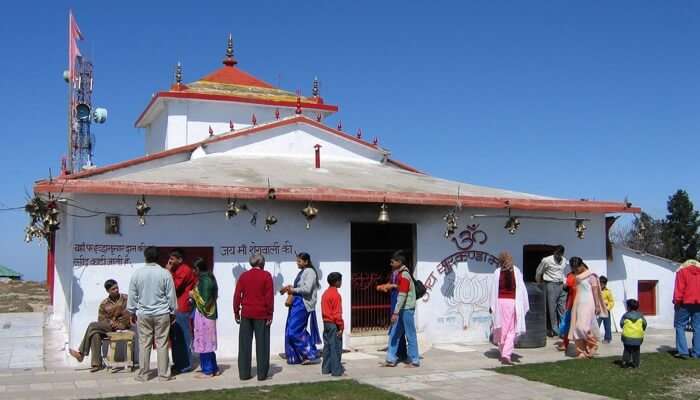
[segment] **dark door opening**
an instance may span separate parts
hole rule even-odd
[[[167,247],[159,246],[159,264],[164,267],[168,261],[170,252],[176,249],[181,249],[184,253],[183,262],[192,267],[194,260],[200,257],[204,258],[207,265],[211,267],[213,266],[214,258],[213,254],[214,252],[213,247],[198,247],[176,246]]]
[[[536,271],[542,259],[553,254],[555,246],[551,245],[525,245],[523,248],[523,277],[525,282],[535,282]]]
[[[413,270],[415,261],[415,224],[408,224],[351,223],[351,320],[353,333],[377,331],[384,332],[390,325],[390,295],[377,291],[375,286],[388,282],[390,275],[390,258],[395,251],[402,250],[408,259],[408,267]]]

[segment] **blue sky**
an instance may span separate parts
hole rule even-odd
[[[0,28],[0,126],[5,144],[0,189],[0,208],[22,205],[35,180],[57,171],[66,146],[66,86],[61,77],[67,61],[67,10],[72,7],[86,39],[80,48],[93,58],[96,76],[94,102],[109,109],[109,122],[93,130],[97,137],[96,164],[103,165],[143,155],[143,137],[133,124],[154,91],[170,86],[175,62],[182,61],[185,81],[193,81],[220,66],[227,34],[233,32],[239,67],[282,88],[309,93],[313,76],[320,76],[325,101],[341,106],[337,117],[327,121],[334,126],[340,117],[347,132],[362,128],[366,138],[377,136],[396,158],[434,175],[472,183],[567,198],[621,200],[626,197],[656,217],[664,216],[667,197],[679,188],[685,188],[700,207],[700,183],[698,161],[700,119],[700,3],[692,1],[654,2],[625,1],[555,2],[471,2],[311,2],[293,1],[217,2],[141,2],[52,1],[40,6],[30,2],[13,2],[3,7],[4,18]],[[21,271],[30,279],[44,279],[46,249],[36,242],[25,246],[22,232],[28,217],[22,212],[0,212],[0,263]]]

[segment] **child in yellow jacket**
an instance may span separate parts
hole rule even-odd
[[[607,286],[608,279],[604,276],[602,276],[598,279],[601,285],[602,298],[608,312],[607,317],[603,318],[598,317],[598,324],[600,325],[602,321],[604,328],[604,338],[603,343],[609,344],[612,340],[611,323],[611,311],[614,306],[614,299],[611,290]]]

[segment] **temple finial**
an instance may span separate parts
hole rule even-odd
[[[227,44],[226,55],[225,59],[223,60],[223,64],[227,66],[233,66],[237,64],[237,60],[235,60],[233,53],[233,42],[232,35],[233,34],[229,33]]]
[[[315,77],[313,81],[312,92],[312,96],[316,98],[319,97],[320,93],[319,86],[319,82],[318,77]]]
[[[180,62],[178,61],[175,72],[175,81],[178,85],[182,83],[182,67]]]

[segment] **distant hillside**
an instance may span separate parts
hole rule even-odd
[[[45,310],[49,301],[48,292],[44,283],[33,282],[29,281],[12,281],[5,283],[0,282],[0,313],[32,312],[35,311],[40,312]]]

